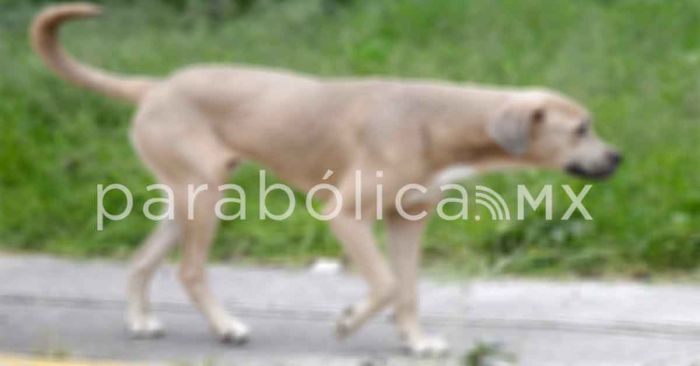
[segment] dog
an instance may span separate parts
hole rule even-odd
[[[121,76],[83,65],[66,54],[57,41],[59,26],[67,20],[96,16],[101,10],[92,4],[75,3],[48,7],[36,17],[30,29],[33,48],[52,71],[70,83],[138,105],[131,129],[132,142],[142,160],[160,182],[173,188],[175,219],[161,222],[133,259],[128,278],[128,327],[135,336],[148,337],[162,335],[162,327],[149,310],[148,286],[156,269],[169,251],[181,242],[183,254],[178,273],[185,291],[223,342],[242,343],[248,339],[249,330],[242,322],[227,313],[210,292],[204,267],[217,223],[213,207],[222,194],[212,189],[198,194],[192,218],[185,218],[187,185],[222,186],[242,161],[255,161],[304,192],[321,182],[336,186],[346,205],[328,195],[320,197],[326,202],[325,212],[338,212],[328,223],[368,286],[368,297],[342,313],[337,325],[338,336],[349,336],[385,307],[393,306],[396,325],[407,349],[416,354],[443,354],[448,348],[444,340],[426,335],[419,324],[417,282],[420,257],[420,238],[428,218],[407,221],[391,204],[381,204],[388,235],[388,261],[378,248],[372,230],[378,199],[373,193],[375,185],[382,183],[384,202],[393,202],[402,186],[413,183],[429,186],[445,179],[454,179],[455,169],[467,167],[473,173],[522,167],[561,170],[580,177],[603,179],[613,174],[621,160],[621,154],[596,136],[589,111],[573,100],[556,92],[539,88],[515,89],[419,80],[321,78],[273,69],[208,65],[188,67],[163,79]],[[409,211],[434,208],[436,198],[429,194],[410,201]],[[356,171],[366,173],[361,184],[354,177]],[[353,195],[359,187],[367,194]],[[355,218],[359,206],[363,219]]]

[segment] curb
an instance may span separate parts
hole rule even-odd
[[[146,366],[143,364],[138,364],[122,362],[101,360],[54,360],[50,359],[36,358],[25,356],[6,355],[0,354],[0,366]]]

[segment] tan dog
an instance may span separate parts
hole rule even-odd
[[[330,225],[368,285],[368,298],[346,311],[338,323],[338,334],[347,336],[386,306],[393,305],[399,330],[409,350],[418,353],[441,353],[447,349],[443,341],[425,336],[418,323],[416,287],[420,238],[427,219],[412,222],[397,214],[393,203],[399,189],[409,183],[429,185],[441,179],[451,168],[465,165],[476,171],[510,167],[537,167],[566,170],[573,174],[601,178],[612,174],[621,156],[599,140],[592,131],[589,113],[574,101],[551,91],[502,89],[421,81],[408,82],[378,79],[322,79],[282,71],[222,66],[200,66],[188,68],[164,79],[120,77],[82,65],[65,54],[57,43],[58,26],[67,19],[97,15],[99,8],[88,4],[67,4],[48,8],[35,19],[31,31],[32,45],[51,69],[72,83],[139,105],[133,122],[132,139],[139,154],[161,183],[169,185],[175,193],[175,221],[163,223],[146,241],[133,263],[128,286],[128,326],[136,336],[160,335],[162,329],[149,312],[148,288],[152,275],[168,251],[181,241],[183,253],[179,274],[185,290],[222,340],[236,342],[247,340],[248,330],[241,322],[227,313],[211,294],[206,281],[205,264],[217,223],[213,208],[222,195],[215,189],[198,194],[192,220],[185,217],[188,184],[223,185],[240,162],[248,159],[263,164],[281,178],[305,191],[321,181],[328,169],[335,173],[325,182],[338,186],[345,203]],[[388,228],[390,262],[386,261],[376,244],[371,228],[376,201],[375,184],[383,183],[385,221]],[[362,220],[355,220],[354,171],[363,173]],[[428,196],[412,202],[411,210],[430,208],[436,201]],[[328,212],[335,210],[336,201],[328,199]]]

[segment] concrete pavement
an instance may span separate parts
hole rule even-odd
[[[332,334],[335,317],[344,306],[362,297],[365,289],[359,279],[350,274],[316,274],[301,270],[246,268],[218,265],[211,267],[210,276],[214,290],[230,310],[249,324],[253,330],[251,342],[241,348],[219,344],[209,332],[203,319],[188,303],[177,281],[174,266],[165,266],[158,274],[153,288],[155,311],[166,326],[166,338],[150,340],[134,340],[128,338],[123,326],[125,267],[123,263],[103,261],[72,261],[42,257],[1,256],[0,261],[0,354],[59,356],[80,359],[126,360],[162,364],[267,365],[320,365],[399,364],[414,363],[402,355],[388,316],[380,316],[347,341],[337,342]],[[517,281],[511,280],[462,282],[426,280],[421,284],[423,319],[428,329],[446,337],[453,346],[452,358],[421,362],[425,364],[457,364],[462,356],[481,342],[497,342],[516,357],[518,365],[700,365],[700,286],[652,285],[625,283]]]

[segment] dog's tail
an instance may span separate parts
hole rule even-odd
[[[114,97],[131,102],[138,102],[156,82],[154,79],[143,77],[126,77],[102,71],[80,63],[68,55],[57,42],[59,26],[65,21],[70,19],[91,17],[100,14],[100,7],[85,3],[74,3],[52,6],[47,8],[37,15],[32,23],[30,33],[32,47],[35,51],[51,69],[64,79],[76,85]]]

